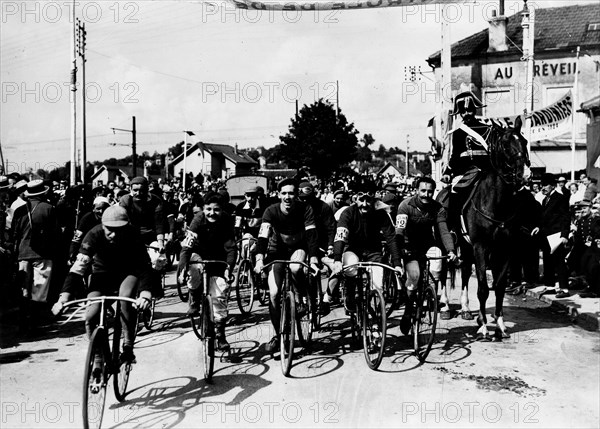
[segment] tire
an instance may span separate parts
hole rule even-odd
[[[121,345],[123,344],[124,336],[124,331],[122,328],[122,322],[120,316],[120,303],[117,303],[118,309],[116,313],[116,319],[114,325],[112,347],[112,363],[114,379],[113,380],[113,386],[116,399],[121,402],[125,399],[127,387],[132,366],[132,363],[121,363],[120,361]],[[136,321],[138,316],[136,312]]]
[[[152,329],[152,326],[154,321],[155,311],[156,300],[152,298],[149,308],[143,311],[142,315],[144,327],[149,331],[153,330]]]
[[[282,372],[285,377],[289,376],[292,364],[295,339],[296,315],[294,292],[289,291],[284,295],[282,294],[281,314],[280,323],[280,359]],[[282,290],[286,290],[285,286]]]
[[[106,389],[109,377],[110,368],[109,353],[107,349],[107,334],[104,328],[97,327],[92,334],[88,348],[84,371],[83,390],[83,404],[82,409],[83,425],[85,429],[92,428],[100,428],[101,426],[106,397]],[[94,379],[93,375],[94,363],[97,354],[99,357],[101,374],[99,379]]]
[[[239,264],[236,280],[236,297],[238,306],[242,315],[251,313],[254,300],[255,290],[253,271],[252,266],[249,260],[245,259]]]
[[[382,289],[385,304],[386,312],[386,316],[390,316],[392,312],[398,308],[398,294],[399,296],[398,280],[394,272],[386,269],[384,273],[383,284],[383,291]]]
[[[210,295],[206,295],[202,304],[202,312],[199,318],[196,318],[200,320],[200,334],[201,346],[200,357],[203,368],[204,379],[211,382],[214,369],[215,347],[215,329],[212,311],[212,300]]]
[[[418,296],[415,311],[415,317],[413,326],[414,346],[416,355],[420,362],[425,362],[433,344],[435,337],[435,332],[437,321],[438,304],[435,290],[432,285],[427,285],[422,292]]]
[[[363,307],[362,320],[362,326],[363,348],[368,367],[376,371],[382,360],[385,348],[386,330],[386,325],[387,321],[386,314],[386,309],[384,296],[380,290],[374,289],[368,291]]]

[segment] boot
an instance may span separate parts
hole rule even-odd
[[[225,321],[216,321],[215,326],[216,330],[217,350],[222,351],[228,351],[230,348],[230,346],[226,339],[225,328]]]

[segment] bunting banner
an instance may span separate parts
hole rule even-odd
[[[532,112],[531,116],[524,122],[526,128],[522,131],[523,135],[527,135],[526,127],[531,127],[530,142],[535,142],[543,140],[551,139],[570,132],[572,127],[573,103],[570,89],[565,95],[555,102],[545,108]],[[484,122],[496,122],[503,126],[513,127],[518,114],[514,116],[491,118],[479,118]]]
[[[264,0],[260,1],[248,0],[230,0],[236,7],[242,9],[265,10],[302,11],[329,10],[343,10],[368,9],[390,7],[412,7],[424,5],[439,4],[451,4],[471,2],[473,0],[295,0],[291,1],[283,0]]]

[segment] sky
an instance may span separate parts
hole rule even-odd
[[[430,150],[426,134],[427,121],[435,112],[433,76],[425,59],[440,49],[442,13],[441,5],[400,7],[365,10],[284,12],[280,11],[243,11],[224,1],[177,0],[165,1],[109,1],[78,1],[74,10],[86,29],[86,93],[87,161],[98,161],[130,154],[131,133],[110,128],[132,129],[132,116],[136,117],[138,152],[163,152],[184,138],[183,129],[196,133],[191,140],[234,145],[242,148],[275,146],[287,130],[295,111],[296,98],[301,106],[323,97],[335,104],[337,84],[340,109],[361,134],[371,133],[376,145],[405,147],[408,139],[409,150]],[[71,34],[71,1],[45,2],[0,0],[2,11],[0,32],[2,101],[0,111],[0,136],[7,172],[57,168],[69,159],[72,130],[69,79],[72,61]],[[488,27],[487,19],[498,1],[482,1],[453,5],[448,13],[452,43]],[[536,7],[553,7],[590,1],[546,1],[528,2]],[[405,69],[420,65],[416,95]],[[76,92],[78,146],[81,138],[81,90]],[[522,10],[523,1],[506,0],[506,16]],[[81,64],[78,60],[78,83],[82,83]]]

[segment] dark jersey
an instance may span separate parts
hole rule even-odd
[[[396,241],[394,228],[391,219],[385,210],[372,210],[366,214],[362,215],[359,210],[358,206],[352,204],[342,212],[339,220],[337,226],[334,244],[334,261],[341,261],[345,245],[347,246],[347,250],[356,253],[359,257],[371,253],[382,253],[382,241],[385,241],[395,267],[401,264],[400,252]]]
[[[74,233],[70,246],[69,253],[70,256],[75,256],[78,252],[83,239],[85,236],[92,228],[101,223],[100,219],[97,218],[93,212],[89,212],[84,214],[80,220],[76,230]]]
[[[108,273],[118,277],[133,275],[140,279],[139,290],[151,290],[151,281],[152,269],[146,248],[138,231],[132,226],[125,226],[117,241],[111,243],[107,240],[101,224],[91,229],[84,238],[78,255],[63,288],[63,292],[69,292],[74,282],[73,275],[83,276],[87,273],[90,266],[93,274],[100,273]]]
[[[308,252],[309,257],[317,256],[317,234],[313,211],[311,207],[301,202],[296,202],[292,210],[288,213],[284,213],[279,202],[270,206],[264,212],[258,238],[257,253],[261,254],[282,255],[282,257],[287,257],[294,251],[298,249],[302,249]]]
[[[211,260],[218,260],[226,262],[232,271],[237,257],[237,248],[235,242],[233,220],[225,211],[217,222],[209,222],[203,212],[199,212],[193,219],[186,234],[186,237],[182,243],[182,249],[180,259],[180,267],[186,267],[192,253],[197,253],[202,259]],[[219,273],[211,273],[211,275],[222,275],[222,269],[219,269]]]
[[[156,240],[156,235],[168,232],[168,226],[163,209],[162,200],[153,194],[149,194],[146,201],[135,201],[132,196],[129,194],[121,197],[119,204],[126,209],[130,220],[130,224],[138,229],[147,245]]]
[[[239,228],[241,233],[250,233],[255,239],[258,235],[264,211],[264,206],[257,200],[255,207],[251,208],[248,201],[242,201],[237,207],[235,213],[235,224],[236,228]]]

